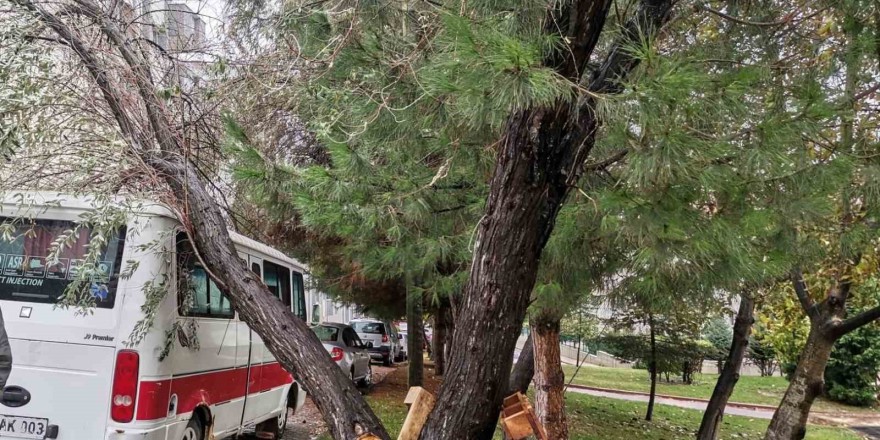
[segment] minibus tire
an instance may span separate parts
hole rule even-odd
[[[258,424],[256,427],[257,432],[272,434],[274,439],[280,439],[286,430],[286,424],[289,412],[287,407],[285,407],[284,412],[280,415],[267,420]]]
[[[205,430],[200,416],[194,413],[192,417],[188,423],[185,429],[183,436],[181,440],[204,440],[205,436]]]

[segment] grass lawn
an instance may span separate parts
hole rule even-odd
[[[692,439],[703,415],[700,411],[681,409],[658,404],[655,409],[655,419],[652,423],[643,421],[646,404],[570,393],[567,397],[567,411],[572,439],[623,440],[643,439],[650,440]],[[406,415],[406,408],[403,402],[406,392],[406,378],[401,369],[384,380],[367,398],[368,402],[387,427],[392,438],[396,438]],[[719,439],[760,439],[769,421],[736,416],[726,416]],[[807,439],[821,440],[856,440],[862,438],[847,429],[811,426],[808,430]],[[437,384],[427,381],[426,388],[435,393]],[[496,438],[501,439],[500,434],[496,433]]]
[[[650,384],[649,377],[645,370],[600,367],[588,365],[583,365],[572,383],[590,386],[623,390],[648,392]],[[789,384],[785,379],[778,376],[768,377],[742,376],[735,387],[731,402],[748,403],[777,406]],[[711,396],[718,374],[697,374],[695,378],[694,384],[668,383],[662,380],[658,382],[657,393],[676,396],[708,399]],[[857,412],[876,411],[876,408],[863,408],[844,405],[819,398],[813,406],[815,411],[844,412]],[[574,366],[564,366],[567,382],[575,372]]]
[[[640,439],[650,440],[673,439],[693,439],[702,417],[702,412],[662,405],[655,406],[655,416],[652,422],[643,421],[646,404],[584,395],[569,394],[566,399],[571,439],[623,440]],[[770,421],[734,416],[725,416],[718,439],[760,439]],[[848,429],[810,426],[806,438],[818,440],[854,440],[862,438]]]

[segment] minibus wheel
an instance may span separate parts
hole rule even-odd
[[[279,439],[281,438],[286,430],[286,427],[289,411],[287,407],[285,407],[282,413],[278,416],[267,420],[258,424],[257,425],[255,430],[259,433],[272,434],[272,438]]]
[[[185,428],[182,440],[204,440],[204,427],[200,417],[198,415],[194,414]]]

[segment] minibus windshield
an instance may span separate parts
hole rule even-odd
[[[84,227],[78,227],[74,222],[54,220],[18,220],[0,217],[0,224],[11,225],[11,232],[0,238],[0,299],[5,300],[41,303],[56,303],[62,298],[67,287],[76,279],[80,270],[88,270],[86,294],[91,295],[98,308],[113,308],[121,263],[124,232],[116,234],[108,239],[97,260],[87,261],[92,231]],[[51,249],[59,237],[67,238],[61,251],[52,256]]]

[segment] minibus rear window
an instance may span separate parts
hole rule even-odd
[[[89,270],[86,289],[98,308],[112,308],[115,302],[123,245],[124,231],[109,238],[96,261],[87,261],[92,235],[92,230],[69,221],[49,220],[17,220],[0,217],[0,224],[11,225],[11,233],[0,239],[0,299],[5,300],[41,303],[56,303],[62,298],[67,288],[77,277],[81,269]],[[59,237],[68,237],[62,250],[54,255],[58,260],[49,260],[53,256],[50,249]]]

